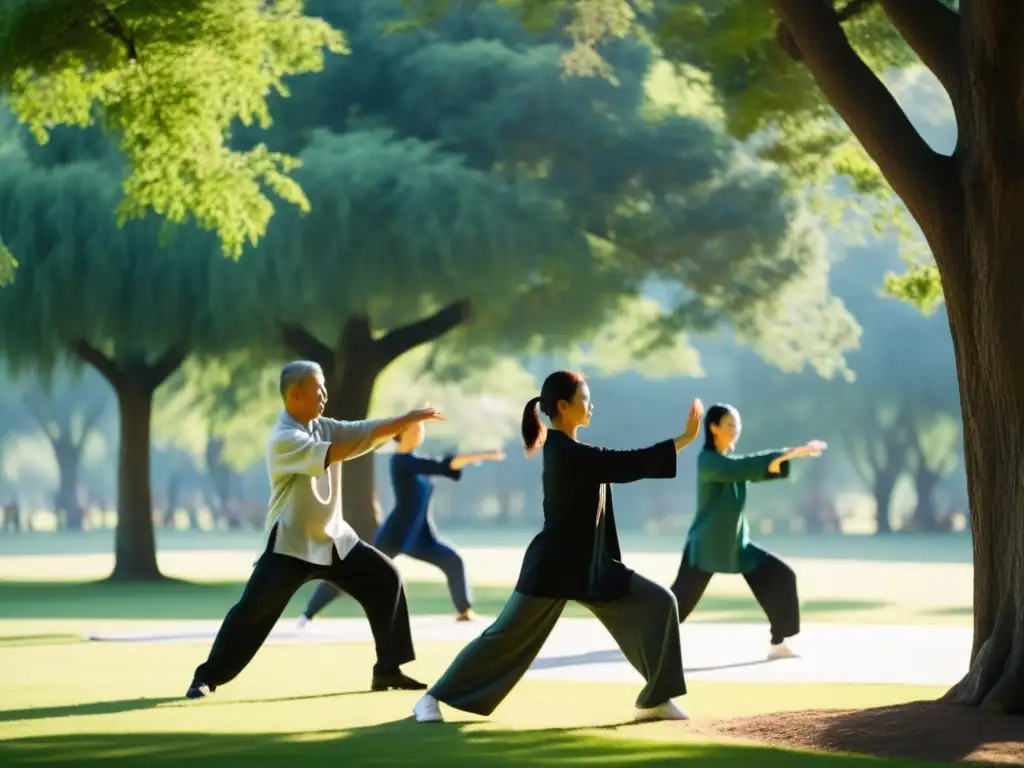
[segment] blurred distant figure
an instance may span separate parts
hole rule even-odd
[[[21,517],[19,504],[16,498],[12,497],[2,508],[2,528],[4,531],[21,532]]]
[[[456,481],[461,479],[463,467],[479,462],[504,460],[504,454],[498,451],[446,456],[441,460],[419,456],[415,452],[424,442],[426,430],[422,422],[410,426],[394,438],[398,445],[397,452],[391,456],[390,472],[396,506],[377,532],[374,545],[392,559],[400,554],[434,565],[445,574],[451,598],[457,612],[456,621],[473,620],[471,592],[462,558],[452,546],[439,538],[430,510],[430,502],[433,489],[432,477],[441,476]],[[323,582],[318,585],[298,623],[302,628],[342,593],[330,583]]]
[[[322,368],[312,361],[296,361],[283,367],[280,378],[280,392],[285,406],[267,441],[267,461],[271,492],[264,546],[238,603],[229,611],[215,639],[207,660],[198,666],[185,696],[200,699],[236,677],[249,663],[265,641],[295,592],[308,581],[323,579],[350,593],[361,604],[369,621],[377,653],[370,690],[424,690],[426,686],[402,673],[400,666],[415,659],[407,602],[401,578],[390,559],[361,540],[343,517],[341,502],[341,462],[366,454],[417,422],[442,419],[438,412],[428,407],[389,420],[341,421],[323,417],[327,394]]]
[[[97,527],[99,529],[104,529],[108,527],[107,513],[108,509],[106,501],[102,496],[96,497],[94,502],[99,515]]]
[[[679,570],[671,589],[677,599],[680,623],[693,612],[714,573],[741,573],[770,621],[771,641],[768,659],[788,658],[794,655],[784,641],[800,632],[799,605],[795,572],[777,557],[751,542],[745,508],[747,484],[789,477],[789,460],[796,458],[819,456],[827,447],[822,441],[812,441],[799,448],[774,450],[742,455],[732,453],[741,433],[740,413],[730,405],[717,404],[709,408],[704,422],[705,444],[698,458],[697,511],[688,534]]]
[[[676,475],[677,453],[698,436],[703,408],[699,400],[693,401],[684,433],[641,450],[607,450],[576,441],[579,429],[590,425],[592,410],[589,386],[580,374],[561,370],[546,377],[540,396],[529,400],[523,413],[522,434],[528,456],[543,444],[544,527],[527,548],[516,588],[494,623],[460,652],[447,670],[412,709],[417,722],[442,722],[439,703],[484,716],[491,714],[524,675],[547,640],[569,599],[583,605],[599,619],[646,682],[636,701],[636,720],[681,720],[687,717],[672,699],[686,693],[676,607],[669,591],[627,568],[621,561],[610,485],[650,478],[672,478]],[[547,432],[539,419],[538,408],[551,420],[552,429]]]
[[[833,503],[827,503],[822,511],[823,525],[823,531],[829,533],[842,533],[842,522]]]

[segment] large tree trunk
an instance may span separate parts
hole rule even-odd
[[[948,695],[949,700],[1024,715],[1024,401],[1024,356],[1020,345],[1024,332],[1020,302],[1024,294],[1024,273],[1018,264],[1024,245],[1024,127],[1019,116],[986,136],[968,133],[968,146],[974,148],[963,164],[966,247],[961,254],[936,255],[940,265],[966,263],[971,267],[964,276],[944,275],[945,294],[955,349],[964,423],[964,444],[974,549],[974,643],[969,673]]]
[[[152,363],[135,360],[121,362],[110,358],[84,341],[78,341],[73,348],[74,353],[83,361],[93,366],[110,383],[117,397],[120,421],[118,472],[117,526],[115,532],[115,564],[109,579],[113,581],[155,581],[163,578],[157,565],[151,492],[150,462],[152,405],[156,389],[181,365],[185,355],[183,350],[173,347]]]
[[[154,391],[147,383],[126,378],[116,389],[120,420],[120,438],[119,442],[117,524],[115,535],[115,564],[110,579],[114,581],[148,581],[162,579],[156,559],[150,481],[150,439],[152,408]]]
[[[1024,4],[1017,0],[973,0],[960,4],[961,15],[936,0],[880,0],[892,23],[950,95],[958,124],[958,145],[952,157],[941,156],[927,145],[889,92],[848,43],[830,4],[791,0],[772,0],[799,52],[827,97],[869,153],[923,230],[940,274],[955,352],[963,418],[965,454],[974,549],[974,643],[968,675],[946,695],[950,701],[1024,715],[1024,401],[1024,363],[1022,359],[1024,275],[1019,263],[1024,243],[1024,113],[1020,106],[1024,83]]]
[[[964,443],[974,549],[974,642],[969,673],[947,696],[950,700],[1016,714],[1024,714],[1024,400],[1024,358],[1022,354],[1024,278],[1019,259],[1024,247],[1024,112],[1020,107],[1024,76],[1024,6],[1016,0],[977,0],[966,7],[962,37],[965,86],[954,97],[959,125],[958,160],[962,218],[957,237],[947,235],[945,247],[935,248],[935,257],[941,273],[956,356],[964,423]]]
[[[991,201],[995,206],[989,216],[1001,210],[1003,221],[983,225],[979,215],[967,226],[976,265],[974,291],[947,290],[946,297],[956,349],[963,410],[965,455],[974,550],[974,642],[969,673],[947,696],[953,701],[1020,714],[1024,712],[1024,411],[1020,397],[1024,389],[1024,366],[1019,345],[1022,335],[1019,297],[1024,295],[1020,271],[1010,267],[1024,248],[1024,233],[1019,224],[1024,197],[1016,196],[1011,200]],[[1018,230],[1014,241],[1006,242],[1012,230]]]

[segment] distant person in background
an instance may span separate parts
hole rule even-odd
[[[390,473],[396,506],[377,532],[374,543],[377,548],[392,558],[400,554],[434,565],[444,573],[457,614],[456,621],[468,621],[473,619],[471,592],[462,558],[451,545],[439,539],[430,511],[430,502],[433,489],[432,477],[441,476],[456,481],[461,479],[463,467],[479,462],[504,460],[504,454],[498,451],[446,456],[440,460],[419,456],[415,452],[424,442],[426,430],[422,422],[410,426],[394,438],[399,445],[390,462]],[[342,592],[329,583],[323,582],[318,585],[298,623],[301,629]]]
[[[528,402],[523,412],[522,433],[528,456],[543,444],[544,527],[527,548],[516,588],[495,622],[458,654],[448,669],[412,710],[417,722],[442,722],[439,703],[482,716],[490,715],[524,675],[545,643],[569,599],[582,604],[599,619],[646,682],[636,701],[636,720],[681,720],[687,717],[671,699],[686,693],[675,601],[669,591],[631,570],[621,562],[610,485],[650,478],[673,478],[676,473],[676,454],[698,436],[702,412],[701,401],[694,400],[683,434],[641,450],[608,450],[577,442],[577,430],[590,424],[592,413],[589,386],[580,374],[561,370],[548,376],[539,395]],[[551,421],[552,429],[546,432],[537,412],[538,407]]]
[[[16,498],[12,497],[8,503],[4,505],[2,509],[3,515],[2,525],[3,530],[9,530],[13,532],[21,532],[21,520],[20,509]]]
[[[267,461],[271,493],[263,550],[238,602],[226,615],[207,660],[196,669],[186,694],[191,699],[205,697],[236,677],[249,663],[269,635],[294,593],[306,582],[322,578],[347,591],[362,605],[370,624],[377,654],[370,690],[422,690],[427,687],[403,674],[399,666],[415,659],[406,598],[401,578],[390,559],[369,545],[364,544],[343,517],[341,503],[341,462],[368,453],[414,424],[442,418],[434,408],[418,409],[397,418],[361,421],[340,421],[322,417],[328,399],[322,369],[314,362],[296,361],[282,368],[279,387],[285,407],[267,442]]]
[[[799,633],[800,623],[796,576],[792,569],[775,556],[751,542],[745,506],[748,483],[788,478],[790,459],[819,456],[827,447],[823,441],[812,441],[799,448],[773,450],[743,455],[733,453],[741,432],[740,413],[730,405],[716,404],[709,408],[704,421],[705,443],[698,459],[696,516],[689,530],[678,573],[671,589],[677,600],[680,623],[695,609],[714,573],[741,573],[770,621],[771,640],[768,659],[790,658],[794,655],[784,640]]]

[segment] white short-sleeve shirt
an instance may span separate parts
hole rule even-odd
[[[381,420],[342,421],[321,417],[305,426],[284,411],[273,428],[267,443],[267,464],[271,490],[267,521],[261,554],[266,550],[272,531],[277,528],[273,552],[324,566],[331,565],[334,549],[343,560],[360,539],[343,517],[341,490],[342,467],[339,461],[325,468],[328,450],[332,444],[344,445],[344,460],[356,458],[378,448],[388,438],[374,439],[371,434]]]

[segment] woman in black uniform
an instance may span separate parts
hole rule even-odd
[[[694,440],[699,432],[703,408],[699,400],[693,402],[684,434],[644,449],[624,451],[602,449],[576,441],[577,430],[590,424],[592,410],[589,387],[581,375],[561,370],[546,378],[540,396],[532,399],[524,410],[522,432],[528,456],[543,443],[544,527],[527,549],[516,589],[495,622],[457,656],[446,672],[414,707],[413,713],[418,722],[441,722],[440,702],[470,713],[489,716],[525,674],[555,625],[568,599],[588,607],[609,631],[631,664],[643,675],[646,683],[636,702],[638,720],[687,719],[671,698],[685,694],[676,602],[669,591],[623,566],[616,532],[610,484],[632,482],[646,478],[674,478],[677,452]],[[551,420],[553,430],[546,432],[537,413],[537,407]]]

